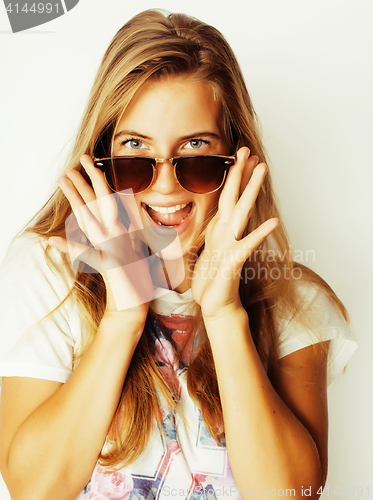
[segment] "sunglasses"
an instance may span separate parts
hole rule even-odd
[[[191,193],[200,194],[207,194],[217,191],[224,183],[229,169],[235,162],[235,157],[231,156],[209,155],[201,155],[197,156],[187,156],[171,158],[130,157],[94,158],[94,166],[103,172],[111,189],[116,192],[132,188],[133,194],[138,194],[149,188],[155,180],[157,175],[156,167],[157,163],[171,162],[174,168],[174,175],[176,180],[180,186]]]

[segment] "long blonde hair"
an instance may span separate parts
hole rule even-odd
[[[82,154],[101,156],[109,155],[114,130],[127,105],[143,84],[151,78],[185,75],[212,84],[220,106],[225,136],[233,150],[241,146],[249,146],[252,155],[257,155],[261,162],[266,162],[265,153],[260,136],[259,125],[241,71],[231,48],[218,30],[194,18],[181,14],[172,14],[159,10],[149,10],[135,16],[118,31],[107,50],[98,71],[66,170],[73,168],[85,175],[79,160]],[[240,286],[241,301],[249,316],[251,332],[260,357],[270,377],[278,359],[275,314],[279,307],[294,316],[301,308],[294,281],[288,278],[296,270],[302,274],[302,280],[315,283],[327,293],[347,318],[343,305],[328,285],[308,268],[292,261],[288,239],[284,229],[281,225],[245,263],[241,276],[250,276],[249,283],[242,279]],[[135,460],[143,452],[155,420],[161,422],[157,390],[163,395],[170,406],[174,408],[176,404],[167,385],[150,353],[147,336],[143,335],[135,351],[109,433],[113,443],[110,452],[100,454],[100,464],[112,470]],[[187,376],[189,393],[201,410],[208,429],[217,442],[221,442],[224,435],[222,412],[215,370],[210,345],[204,330],[200,312],[197,307],[195,321],[201,332],[202,342],[198,353],[190,363]],[[78,272],[70,294],[76,298],[87,332],[84,344],[79,353],[75,353],[74,367],[93,338],[106,308],[106,290],[101,275]],[[26,230],[44,237],[65,236],[65,222],[72,210],[61,189],[57,189]],[[266,220],[279,215],[272,187],[271,176],[268,172],[243,235],[248,234]],[[195,242],[199,253],[204,245],[204,232],[208,219]],[[46,248],[46,258],[50,259],[50,247]],[[69,269],[69,261],[65,258],[65,266]]]

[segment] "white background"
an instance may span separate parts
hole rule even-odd
[[[333,492],[337,488],[363,486],[365,497],[373,494],[373,411],[372,258],[373,170],[372,160],[372,48],[372,1],[353,0],[232,0],[219,4],[214,0],[170,0],[129,2],[124,0],[80,0],[79,4],[65,16],[23,33],[12,34],[4,7],[0,5],[0,53],[1,68],[0,91],[1,126],[0,169],[1,236],[0,255],[2,259],[12,237],[36,213],[52,191],[78,124],[99,62],[112,36],[133,15],[148,8],[160,7],[193,15],[220,29],[229,41],[241,64],[254,105],[260,118],[284,223],[290,235],[294,253],[316,257],[303,260],[332,286],[348,309],[359,341],[359,346],[344,375],[330,394],[330,462],[328,482],[329,497],[338,498]],[[9,499],[5,487],[0,485],[0,500]]]

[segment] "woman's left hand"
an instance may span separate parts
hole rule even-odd
[[[192,278],[192,291],[194,299],[201,307],[204,319],[215,319],[242,307],[239,295],[239,287],[242,267],[251,254],[280,223],[279,219],[273,218],[266,221],[244,238],[242,236],[264,179],[268,167],[263,163],[256,165],[258,160],[257,156],[249,157],[249,149],[245,147],[238,151],[236,164],[231,168],[219,199],[218,211],[206,228],[205,246],[195,265]]]

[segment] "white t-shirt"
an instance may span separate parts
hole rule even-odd
[[[187,359],[175,360],[175,347],[188,331],[190,305],[194,303],[190,288],[183,295],[171,290],[151,303],[153,313],[151,338],[155,360],[178,394],[180,406],[188,422],[187,427],[179,417],[173,417],[163,405],[163,433],[158,429],[154,431],[144,454],[135,462],[115,473],[105,475],[98,464],[90,481],[78,499],[116,499],[163,498],[175,496],[179,498],[212,498],[223,495],[233,499],[241,498],[233,479],[225,447],[217,444],[207,430],[200,413],[188,394],[186,383]],[[71,374],[73,351],[80,345],[83,331],[76,302],[71,296],[52,315],[46,316],[56,308],[69,292],[73,279],[66,276],[66,282],[49,268],[44,258],[45,241],[33,235],[24,235],[14,242],[0,270],[0,376],[24,376],[65,382]],[[328,368],[328,385],[332,382],[342,371],[357,346],[353,334],[338,309],[324,293],[312,286],[299,284],[299,292],[304,299],[304,309],[317,312],[318,328],[300,329],[299,324],[284,317],[277,317],[277,324],[280,358],[309,345],[325,340],[330,340]],[[53,249],[53,257],[56,262],[60,262],[60,253]]]

